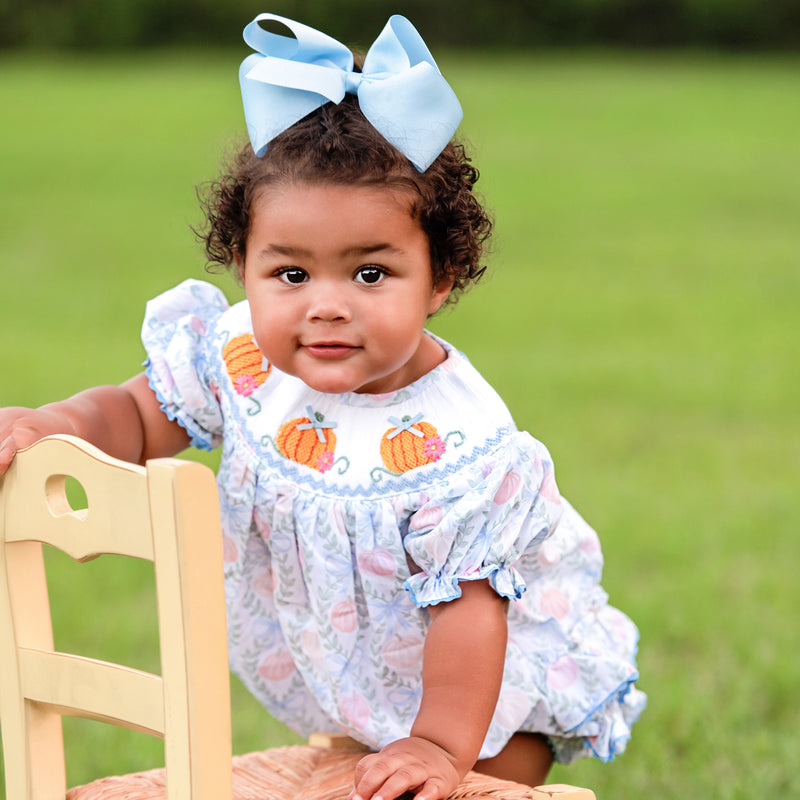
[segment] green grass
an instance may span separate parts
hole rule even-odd
[[[497,239],[488,280],[435,322],[434,328],[466,351],[507,400],[519,423],[547,443],[555,457],[561,488],[601,533],[606,557],[605,588],[639,624],[641,685],[651,700],[625,756],[609,766],[590,762],[553,770],[552,779],[591,786],[600,798],[786,797],[800,794],[795,758],[800,744],[800,671],[796,631],[800,452],[800,385],[796,313],[800,292],[800,60],[796,57],[567,54],[453,54],[441,60],[466,110],[462,132],[474,145],[485,195],[497,214]],[[138,370],[143,356],[138,334],[145,299],[188,276],[203,276],[201,256],[188,227],[198,221],[193,186],[213,176],[220,152],[242,129],[235,75],[236,54],[131,54],[115,59],[0,58],[0,338],[0,404],[39,404],[96,383],[121,381]],[[129,650],[146,666],[157,664],[139,594],[152,575],[109,568],[107,583],[94,593],[75,566],[55,557],[50,561],[64,592],[57,605],[56,637],[74,641],[73,619],[94,620],[86,643],[112,655]],[[67,728],[71,783],[160,763],[160,743],[72,720]],[[294,740],[234,683],[233,725],[237,752]],[[111,602],[120,609],[122,625],[104,621]],[[227,277],[216,277],[234,299],[241,294]]]

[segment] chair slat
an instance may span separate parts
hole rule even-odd
[[[163,688],[160,676],[120,665],[59,652],[49,652],[20,648],[19,652],[22,692],[28,700],[50,705],[60,713],[107,722],[161,737],[164,732]]]

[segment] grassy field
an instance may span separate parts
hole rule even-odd
[[[485,194],[498,219],[495,250],[486,282],[431,326],[465,351],[505,397],[519,424],[549,444],[562,490],[600,531],[606,557],[605,588],[641,627],[640,680],[651,701],[624,756],[610,765],[589,762],[554,770],[551,779],[591,786],[602,800],[800,796],[800,672],[797,628],[800,503],[800,362],[797,345],[800,278],[800,61],[798,57],[566,54],[452,54],[440,61],[466,108],[461,134],[473,143]],[[0,57],[0,404],[40,404],[97,383],[121,381],[138,370],[143,356],[138,334],[145,299],[189,276],[203,277],[203,261],[188,226],[198,222],[194,186],[214,175],[218,157],[243,130],[236,81],[237,54],[150,54],[105,59]],[[157,663],[140,594],[153,575],[109,564],[106,584],[95,591],[71,563],[52,558],[63,592],[57,599],[56,641],[75,641],[73,619],[93,621],[87,644],[99,655],[129,652],[148,669]],[[67,727],[71,783],[160,763],[159,742],[71,720]],[[238,752],[297,740],[269,717],[233,682],[233,728]],[[237,300],[241,291],[224,275],[211,278]],[[121,616],[107,619],[112,604]]]

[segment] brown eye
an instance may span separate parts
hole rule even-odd
[[[367,284],[377,284],[382,280],[386,273],[381,268],[372,266],[360,268],[356,276],[356,281]]]
[[[289,268],[280,272],[278,277],[284,282],[292,284],[299,284],[307,280],[307,274],[304,270],[297,268]]]

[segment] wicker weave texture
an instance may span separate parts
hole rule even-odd
[[[355,766],[363,754],[301,745],[296,745],[247,754],[233,758],[233,800],[345,800],[352,789]],[[119,777],[109,777],[69,790],[66,800],[166,800],[165,772],[163,768]],[[449,799],[498,800],[530,800],[531,787],[491,778],[471,771]]]

